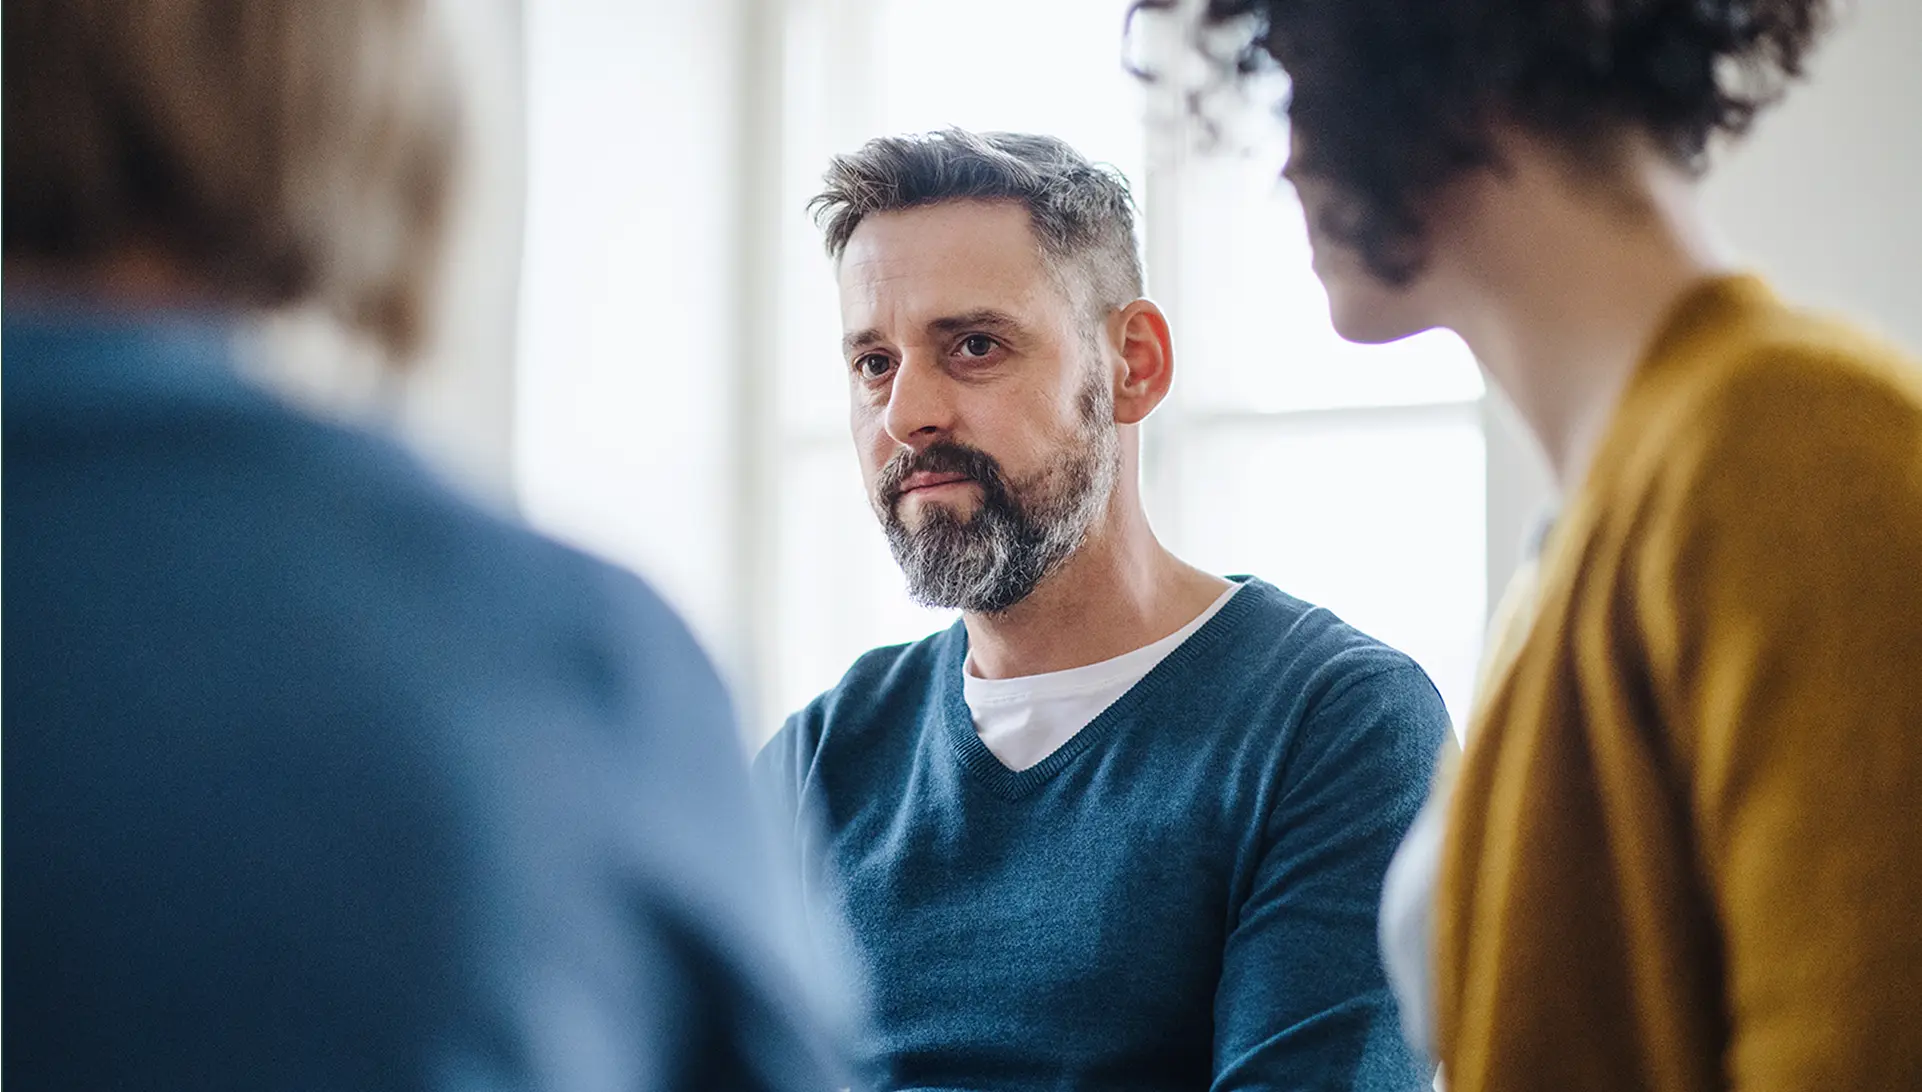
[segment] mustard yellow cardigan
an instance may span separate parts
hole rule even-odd
[[[1751,277],[1709,281],[1684,300],[1639,368],[1544,558],[1533,625],[1483,703],[1458,770],[1435,910],[1438,1037],[1450,1090],[1791,1090],[1922,1089],[1922,371],[1890,349],[1837,325],[1788,309]]]

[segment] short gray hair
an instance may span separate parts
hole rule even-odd
[[[1143,273],[1134,231],[1135,207],[1126,178],[1112,166],[1092,163],[1063,141],[1052,136],[1001,132],[977,133],[951,128],[934,132],[872,139],[854,153],[834,157],[824,177],[824,189],[807,206],[824,235],[828,254],[838,262],[858,224],[868,215],[961,200],[1014,201],[1026,207],[1037,239],[1058,272],[1078,267],[1093,306],[1103,311],[1122,306],[1143,294]]]

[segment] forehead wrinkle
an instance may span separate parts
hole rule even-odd
[[[926,324],[927,329],[938,334],[950,335],[970,330],[985,330],[998,333],[1020,334],[1027,332],[1027,325],[1010,313],[994,307],[980,307],[958,314],[931,319]]]
[[[853,329],[842,340],[845,353],[860,345],[951,334],[966,326],[1031,337],[1042,335],[1057,301],[1075,310],[1074,292],[1066,291],[1056,260],[1043,248],[1022,211],[1018,243],[1010,237],[991,242],[969,222],[957,228],[952,207],[896,218],[897,214],[862,225],[842,255],[837,269],[845,329]],[[930,239],[915,221],[938,216]],[[986,236],[1006,234],[990,228]],[[967,221],[980,219],[978,210]]]
[[[854,327],[843,340],[849,345],[865,337],[871,340],[890,340],[895,329],[949,334],[968,327],[1010,332],[1033,332],[1038,309],[1046,308],[1046,293],[1037,286],[1017,286],[1006,278],[988,277],[961,283],[936,276],[903,275],[884,279],[901,282],[891,291],[880,278],[842,284],[843,325]]]

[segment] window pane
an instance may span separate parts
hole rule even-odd
[[[1128,0],[969,0],[892,0],[883,6],[878,75],[884,102],[883,122],[886,132],[922,131],[953,125],[977,131],[1008,130],[1044,133],[1061,137],[1090,159],[1114,164],[1139,188],[1143,153],[1144,88],[1122,69],[1122,31]]]
[[[1279,411],[1474,400],[1483,390],[1480,374],[1468,348],[1454,334],[1437,330],[1387,346],[1358,346],[1343,341],[1330,324],[1325,293],[1313,272],[1304,220],[1292,189],[1253,159],[1202,155],[1188,160],[1181,177],[1176,337],[1186,404],[1203,409]]]
[[[841,335],[838,299],[832,266],[806,205],[819,190],[831,156],[855,146],[869,135],[873,121],[867,95],[855,95],[851,75],[864,51],[862,12],[840,4],[801,2],[786,4],[788,18],[781,100],[781,158],[777,361],[769,371],[775,396],[773,405],[782,435],[845,436],[847,386],[838,344]]]
[[[795,445],[782,458],[776,617],[779,664],[757,738],[773,733],[784,717],[836,683],[861,653],[879,646],[918,639],[953,622],[954,613],[917,607],[907,596],[904,581],[866,499],[854,453],[847,443]]]
[[[1188,438],[1182,450],[1170,454],[1179,461],[1179,511],[1173,543],[1191,562],[1218,573],[1250,572],[1298,597],[1328,608],[1362,630],[1412,655],[1431,674],[1459,725],[1465,712],[1480,647],[1485,613],[1484,447],[1473,406],[1459,410],[1349,415],[1323,421],[1225,425]]]

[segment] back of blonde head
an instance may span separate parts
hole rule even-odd
[[[158,253],[181,276],[227,304],[247,310],[316,304],[377,339],[398,359],[418,348],[436,278],[456,149],[458,112],[450,68],[426,5],[413,0],[6,0],[4,46],[5,253],[8,260],[77,277],[125,252]]]

